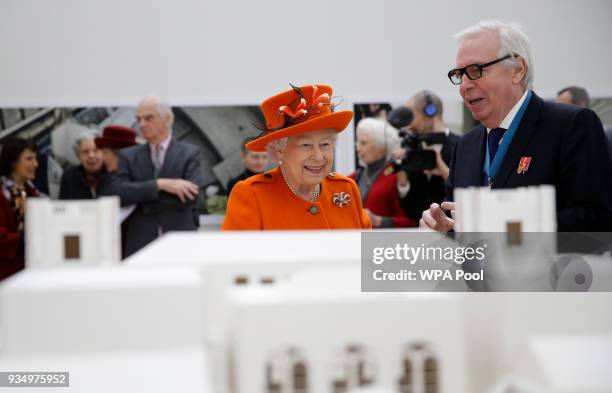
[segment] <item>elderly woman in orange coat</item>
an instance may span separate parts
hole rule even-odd
[[[371,228],[371,224],[362,206],[359,191],[354,181],[344,176],[331,172],[337,133],[343,131],[354,116],[351,111],[332,112],[332,88],[324,85],[296,87],[265,100],[261,105],[266,122],[264,133],[245,147],[255,152],[267,150],[271,158],[278,162],[278,166],[270,171],[237,183],[230,195],[222,230],[333,229]]]

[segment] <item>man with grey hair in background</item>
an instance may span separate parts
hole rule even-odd
[[[112,193],[120,197],[122,206],[136,205],[135,210],[131,213],[126,233],[125,246],[126,255],[129,256],[155,239],[163,233],[170,231],[197,230],[195,207],[199,188],[203,186],[203,179],[200,167],[201,161],[199,147],[172,138],[173,113],[169,105],[160,101],[158,97],[150,96],[143,99],[138,106],[136,117],[142,135],[148,143],[142,145],[137,145],[121,150],[118,170],[113,174]]]
[[[590,104],[590,98],[588,93],[586,89],[576,86],[570,86],[560,90],[555,98],[555,102],[589,108]],[[612,127],[610,127],[605,130],[606,136],[608,140],[608,144],[609,152],[612,158]],[[612,161],[611,159],[610,164],[612,166]]]
[[[445,232],[455,228],[454,214],[453,189],[475,186],[487,186],[495,190],[548,184],[556,187],[557,231],[605,231],[610,229],[612,222],[612,171],[609,165],[601,165],[610,159],[601,121],[591,109],[545,102],[532,91],[533,69],[529,40],[518,26],[497,21],[483,21],[455,35],[459,42],[455,68],[448,72],[449,81],[458,86],[465,105],[481,124],[462,137],[457,145],[451,162],[446,195],[447,201],[439,205],[434,203],[422,215],[419,226]],[[450,212],[450,218],[443,209]]]
[[[575,105],[581,107],[589,108],[590,102],[590,98],[586,89],[576,86],[569,86],[560,90],[555,98],[555,102],[560,103]]]

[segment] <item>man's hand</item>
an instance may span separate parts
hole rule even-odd
[[[441,206],[436,203],[431,204],[430,209],[424,211],[420,220],[419,225],[420,229],[428,229],[444,233],[448,232],[450,230],[454,229],[455,223],[455,212],[456,204],[453,202],[443,202]],[[450,210],[452,218],[449,218],[442,209]]]
[[[382,223],[382,217],[373,213],[368,209],[365,209],[365,210],[369,217],[371,222],[372,222],[373,227],[380,227]]]
[[[431,175],[440,176],[446,181],[449,175],[449,169],[448,167],[442,158],[440,151],[432,146],[424,146],[424,149],[434,151],[436,155],[436,167],[430,170],[425,170],[423,171],[426,175],[431,176]]]
[[[198,191],[198,186],[192,182],[182,179],[173,179],[161,178],[157,180],[157,184],[158,190],[167,192],[178,196],[180,200],[184,203],[188,199],[193,200],[197,197]]]

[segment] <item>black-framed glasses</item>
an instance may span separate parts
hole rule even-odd
[[[467,75],[470,80],[476,80],[482,77],[482,72],[485,68],[493,65],[518,55],[507,54],[507,55],[487,63],[483,64],[472,64],[462,68],[450,70],[447,76],[454,85],[460,85],[462,82],[463,74]]]

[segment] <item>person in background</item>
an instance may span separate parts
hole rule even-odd
[[[25,245],[24,230],[26,199],[32,197],[37,197],[39,194],[33,183],[38,164],[37,159],[37,146],[30,140],[15,137],[11,137],[6,139],[0,152],[0,280],[5,278],[23,269],[25,265]]]
[[[106,169],[103,164],[102,153],[100,149],[96,147],[94,140],[98,135],[96,131],[92,130],[84,130],[77,137],[74,144],[74,150],[80,162],[80,165],[66,169],[63,173],[61,182],[59,198],[64,200],[87,199],[95,199],[102,193],[106,192],[105,188],[109,187],[110,179]]]
[[[453,150],[459,139],[458,135],[450,131],[443,121],[443,107],[441,99],[431,91],[423,90],[413,95],[404,105],[413,111],[414,118],[408,127],[412,133],[424,137],[436,133],[444,133],[445,138],[443,144],[426,145],[424,148],[433,150],[436,155],[436,167],[428,170],[408,172],[398,171],[398,182],[402,185],[409,184],[409,190],[401,202],[405,212],[411,218],[417,222],[421,217],[422,212],[428,208],[433,203],[441,203],[445,197],[445,183],[447,179]]]
[[[260,152],[252,151],[246,148],[246,144],[247,144],[256,138],[247,138],[242,145],[241,157],[245,170],[239,175],[228,182],[227,191],[228,196],[235,184],[252,176],[264,172],[268,164],[268,156],[267,152]]]
[[[370,228],[371,224],[362,206],[358,188],[353,180],[332,172],[336,134],[343,131],[350,122],[354,113],[350,111],[332,111],[332,87],[324,85],[311,85],[298,87],[291,85],[292,89],[280,93],[265,100],[260,106],[267,123],[261,126],[262,132],[261,136],[247,144],[246,149],[259,152],[268,151],[269,157],[279,163],[277,167],[263,174],[259,174],[237,183],[230,195],[222,230],[338,229]]]
[[[136,144],[136,132],[131,128],[120,125],[109,125],[104,128],[102,135],[95,138],[95,144],[97,148],[101,150],[104,164],[110,176],[118,170],[119,153],[121,149],[127,148]],[[122,258],[127,257],[126,237],[129,224],[129,217],[135,208],[135,205],[122,207],[120,215],[121,219],[121,248]],[[105,192],[111,192],[109,187]]]
[[[54,159],[50,152],[47,154],[39,151],[37,155],[38,166],[34,183],[36,187],[41,195],[47,195],[53,199],[58,199],[59,197],[62,174],[63,174],[63,169],[59,163]]]
[[[570,86],[560,90],[557,94],[555,101],[557,103],[561,103],[574,105],[579,107],[588,108],[590,104],[590,98],[588,92],[583,88],[575,86]]]
[[[119,153],[121,149],[136,145],[136,132],[131,128],[120,125],[108,125],[103,130],[102,136],[97,136],[94,141],[96,146],[101,152],[103,161],[106,168],[109,173],[117,172],[119,159]]]
[[[559,91],[554,101],[558,103],[563,103],[580,107],[588,108],[590,105],[590,98],[588,92],[583,88],[575,86],[569,86]],[[605,132],[608,142],[608,148],[611,160],[610,164],[612,169],[612,127],[610,127],[605,130]]]
[[[407,217],[400,204],[400,192],[396,175],[392,164],[389,160],[400,147],[400,139],[397,130],[390,125],[384,120],[373,118],[364,118],[357,124],[357,151],[360,167],[357,171],[350,176],[357,182],[364,206],[374,228],[409,227],[416,227],[416,221]]]
[[[200,150],[197,146],[177,140],[172,137],[172,127],[174,116],[171,108],[167,103],[160,101],[158,97],[151,96],[143,99],[138,106],[136,116],[141,134],[148,143],[125,148],[120,151],[118,169],[112,174],[111,193],[120,197],[122,206],[137,205],[129,218],[125,242],[127,256],[131,255],[154,240],[163,233],[170,231],[188,231],[197,230],[198,224],[195,206],[199,190],[203,185]]]

